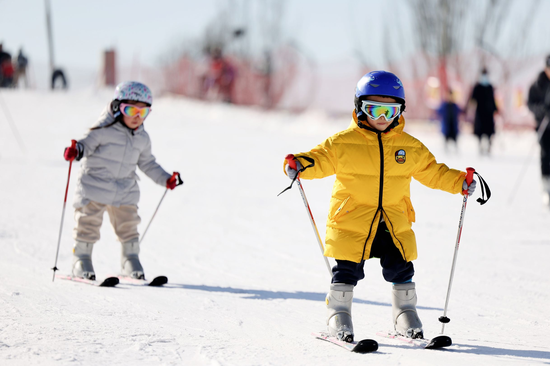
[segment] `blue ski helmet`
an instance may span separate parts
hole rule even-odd
[[[403,85],[399,78],[392,73],[385,71],[373,71],[364,75],[357,83],[355,95],[355,108],[356,114],[359,120],[366,120],[366,116],[361,109],[361,102],[366,99],[367,96],[382,96],[395,98],[398,102],[402,104],[401,112],[405,111],[405,93]]]

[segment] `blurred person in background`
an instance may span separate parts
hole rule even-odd
[[[483,68],[479,80],[474,86],[470,100],[470,104],[475,104],[474,134],[479,138],[479,148],[480,154],[489,154],[491,149],[492,137],[495,132],[494,114],[498,112],[494,96],[494,89],[490,82],[487,68]],[[486,139],[486,144],[483,143],[484,135]]]
[[[448,150],[449,148],[449,144],[453,143],[456,151],[458,151],[457,139],[459,132],[459,115],[462,111],[458,105],[454,102],[453,91],[449,88],[445,98],[438,109],[437,108],[437,113],[440,118],[441,124],[441,130],[445,138],[445,149]]]
[[[11,54],[3,50],[3,43],[0,43],[0,87],[11,87],[13,83],[14,71],[14,67],[13,67]]]
[[[545,202],[550,204],[550,133],[547,133],[550,115],[550,54],[546,59],[546,65],[544,70],[540,72],[536,81],[531,86],[529,90],[527,105],[530,110],[534,115],[536,122],[536,128],[538,132],[538,138],[541,149],[540,158],[543,190]]]
[[[66,89],[68,88],[68,84],[67,79],[63,70],[59,69],[55,69],[52,75],[51,84],[51,89],[54,90],[57,88]]]
[[[14,83],[16,87],[19,86],[21,79],[24,79],[25,88],[28,88],[28,79],[27,74],[28,58],[23,54],[23,50],[22,47],[19,51],[16,62],[17,62],[17,64]]]
[[[224,102],[229,103],[233,103],[233,91],[236,74],[235,68],[223,55],[222,48],[216,47],[210,51],[210,60],[208,69],[203,81],[203,89],[202,94],[204,98],[209,99],[209,94],[214,99],[220,99]]]

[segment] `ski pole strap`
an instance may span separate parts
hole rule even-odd
[[[316,164],[315,163],[314,159],[304,156],[300,156],[300,158],[306,160],[309,164],[310,165],[303,166],[302,169],[298,170],[296,175],[293,179],[290,185],[282,191],[276,196],[278,196],[290,189],[291,189],[294,183],[298,178],[300,173],[307,169],[308,168],[312,167]],[[298,161],[297,157],[292,155],[291,154],[292,158],[289,158],[287,155],[287,160],[291,161],[290,159],[295,160],[293,161]]]
[[[480,203],[480,206],[484,204],[490,199],[491,195],[491,191],[488,185],[484,179],[477,172],[473,172],[478,176],[479,179],[482,193],[482,197],[478,198],[476,201]]]
[[[179,172],[175,172],[171,175],[176,179],[176,186],[182,185],[184,183]]]

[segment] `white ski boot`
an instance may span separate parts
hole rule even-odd
[[[326,301],[328,313],[327,320],[327,324],[330,335],[346,342],[352,342],[354,337],[351,313],[351,309],[353,297],[353,292],[354,286],[349,284],[339,283],[331,284],[329,293],[327,294]]]
[[[392,301],[394,325],[395,331],[404,336],[411,338],[423,338],[422,324],[418,316],[416,309],[417,299],[414,282],[408,282],[410,283],[398,284],[394,284],[392,291]]]
[[[91,258],[94,243],[83,242],[81,241],[76,241],[73,250],[73,261],[72,276],[91,280],[95,280],[96,277]]]
[[[136,279],[145,279],[144,274],[143,268],[141,264],[139,259],[140,245],[138,240],[135,240],[123,243],[122,244],[122,255],[121,260],[122,274],[130,277]]]

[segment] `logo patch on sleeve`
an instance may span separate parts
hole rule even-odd
[[[406,159],[406,154],[405,150],[401,149],[395,152],[395,159],[397,163],[401,164],[405,163]]]

